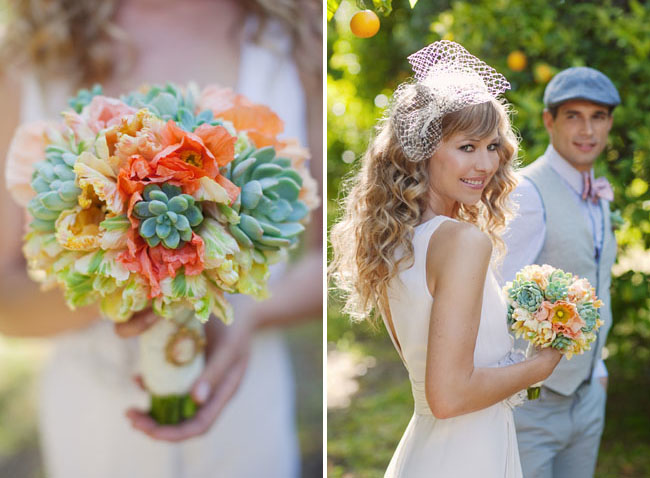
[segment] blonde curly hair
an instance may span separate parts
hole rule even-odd
[[[331,228],[330,238],[333,250],[333,258],[329,270],[331,279],[343,295],[345,302],[344,311],[354,319],[372,318],[386,308],[384,301],[387,285],[403,269],[413,264],[413,234],[427,206],[429,183],[428,160],[412,161],[407,158],[395,133],[392,117],[400,108],[400,104],[394,104],[389,117],[380,122],[376,136],[364,154],[360,171],[345,182],[349,192],[341,204],[343,212],[341,220]],[[459,204],[456,219],[474,224],[488,234],[501,256],[506,249],[500,237],[511,214],[509,196],[516,186],[514,171],[519,142],[512,129],[507,108],[496,100],[470,106],[448,114],[442,120],[442,142],[461,131],[483,139],[497,130],[500,139],[497,149],[499,160],[498,169],[482,193],[481,200],[475,205]]]

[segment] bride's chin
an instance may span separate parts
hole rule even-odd
[[[464,198],[458,201],[461,204],[467,206],[474,206],[480,202],[481,197],[479,194],[477,197],[473,198]]]

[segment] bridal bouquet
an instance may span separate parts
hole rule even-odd
[[[15,199],[26,208],[29,223],[23,249],[30,276],[46,288],[61,287],[71,308],[97,303],[103,315],[116,322],[127,321],[134,313],[148,307],[164,318],[140,336],[141,373],[151,396],[151,414],[159,423],[176,423],[193,415],[197,409],[188,392],[203,368],[204,324],[212,314],[227,323],[234,318],[224,293],[243,293],[260,300],[268,297],[267,284],[269,265],[283,258],[287,250],[296,244],[310,210],[317,205],[315,182],[306,169],[307,151],[294,140],[276,139],[284,125],[268,107],[254,104],[229,90],[210,85],[202,91],[192,85],[184,89],[169,85],[146,87],[117,99],[103,96],[100,87],[79,91],[60,121],[25,124],[18,129],[10,147],[7,165],[7,184]]]
[[[527,266],[517,273],[515,280],[506,284],[504,288],[508,303],[508,323],[517,338],[522,337],[529,342],[527,355],[531,354],[534,347],[544,348],[552,347],[564,353],[569,360],[574,354],[581,354],[590,348],[590,344],[596,340],[596,332],[603,323],[598,310],[603,304],[596,296],[595,290],[587,280],[545,264]],[[541,383],[528,389],[529,400],[538,398]]]

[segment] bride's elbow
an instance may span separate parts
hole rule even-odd
[[[434,416],[439,419],[443,419],[452,418],[458,415],[457,402],[457,396],[455,400],[451,395],[451,394],[440,391],[426,389],[426,398],[429,408]]]

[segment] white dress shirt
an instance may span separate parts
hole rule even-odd
[[[517,272],[527,265],[534,263],[541,251],[544,244],[546,233],[546,224],[544,207],[538,191],[531,181],[520,175],[519,183],[512,196],[513,202],[519,206],[515,216],[503,237],[507,247],[507,252],[501,267],[501,284],[513,280]],[[582,174],[563,158],[550,144],[544,155],[550,166],[557,172],[573,195],[591,229],[595,244],[594,256],[599,255],[602,249],[604,235],[603,226],[603,212],[599,203],[595,204],[589,200],[582,200],[583,182]],[[603,360],[598,360],[594,368],[593,375],[594,379],[608,376]],[[593,183],[594,176],[593,169],[589,172]]]

